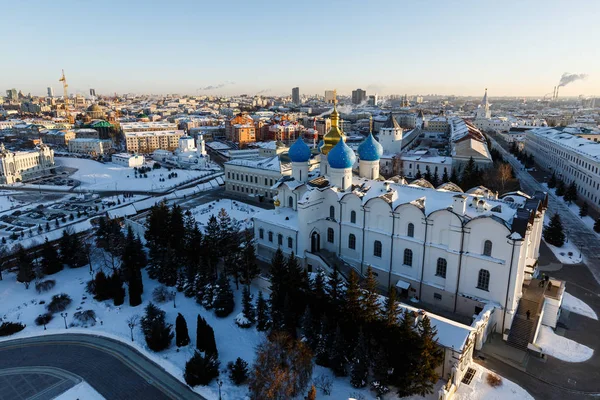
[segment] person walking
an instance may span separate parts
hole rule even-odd
[[[530,318],[530,310],[527,310],[526,315],[528,321]]]

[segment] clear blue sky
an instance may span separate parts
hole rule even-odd
[[[60,1],[35,0],[11,2],[10,7],[3,7],[1,25],[5,36],[0,67],[0,90],[15,88],[42,95],[48,85],[60,93],[59,75],[64,67],[72,91],[86,92],[91,87],[104,94],[115,92],[226,94],[247,93],[287,94],[297,85],[303,93],[319,93],[336,87],[342,95],[358,87],[382,94],[402,93],[480,95],[487,86],[491,95],[541,95],[551,92],[564,72],[589,74],[588,79],[560,88],[563,95],[600,95],[599,0],[581,1],[353,1],[321,0],[283,1],[131,1]],[[196,90],[196,89],[225,84],[218,90]]]

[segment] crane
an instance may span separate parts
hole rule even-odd
[[[64,71],[64,69],[63,68],[61,77],[58,82],[62,82],[63,87],[64,105],[65,112],[65,116],[69,117],[68,108],[68,95],[67,90],[68,86]]]

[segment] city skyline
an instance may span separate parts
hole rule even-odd
[[[44,95],[50,85],[58,94],[60,71],[65,68],[70,93],[87,94],[92,87],[100,94],[125,93],[175,93],[197,95],[229,95],[240,94],[291,95],[292,87],[300,87],[301,94],[323,94],[324,90],[336,88],[341,95],[349,95],[353,89],[362,88],[369,94],[430,94],[480,96],[487,87],[491,97],[510,96],[540,97],[552,92],[564,72],[590,74],[587,78],[560,88],[560,96],[600,96],[600,77],[596,73],[600,58],[592,49],[600,30],[593,20],[600,10],[599,3],[584,1],[570,3],[568,8],[559,2],[529,2],[516,8],[502,4],[438,4],[428,7],[418,4],[401,5],[385,1],[365,7],[354,2],[285,4],[275,8],[264,5],[235,3],[235,13],[213,4],[199,6],[194,2],[184,2],[175,7],[163,3],[148,7],[142,2],[120,3],[109,1],[100,10],[72,2],[59,8],[41,1],[27,7],[18,5],[7,11],[4,27],[10,31],[27,30],[19,36],[19,47],[10,49],[12,62],[5,64],[0,80],[2,90],[14,88],[37,95]],[[286,32],[270,23],[255,23],[261,19],[296,27]],[[391,17],[398,21],[382,23]]]

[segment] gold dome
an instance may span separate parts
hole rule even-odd
[[[334,100],[334,108],[330,116],[331,122],[331,127],[329,131],[325,134],[323,138],[324,144],[321,148],[321,154],[327,155],[332,148],[341,140],[345,141],[346,138],[342,131],[339,127],[339,119],[340,119],[335,102]]]

